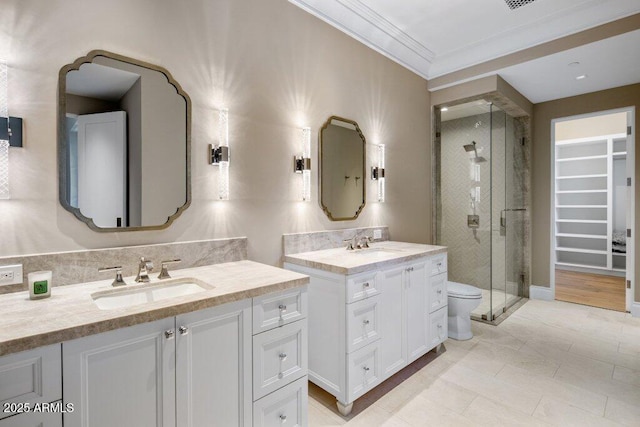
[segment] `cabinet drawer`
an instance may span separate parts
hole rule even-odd
[[[61,383],[61,344],[51,345],[0,357],[0,408],[4,409],[4,403],[29,403],[32,408],[35,403],[48,403],[62,398]],[[5,412],[0,409],[0,419],[11,416],[15,412]]]
[[[430,282],[428,308],[428,312],[433,312],[447,305],[447,300],[448,296],[447,291],[447,273],[445,272],[430,278]]]
[[[307,416],[308,386],[307,377],[305,376],[255,402],[253,406],[253,425],[256,427],[280,427],[284,425],[294,427],[298,426],[302,427],[307,426]]]
[[[429,314],[429,350],[435,347],[446,340],[448,336],[448,317],[447,306]]]
[[[264,295],[253,299],[253,333],[255,334],[281,326],[301,319],[307,317],[307,288],[306,286]]]
[[[253,336],[253,397],[254,401],[272,392],[286,384],[307,374],[307,319],[302,320]]]
[[[431,269],[431,276],[440,274],[447,271],[447,253],[443,253],[430,257]]]
[[[348,355],[348,369],[347,398],[350,403],[374,387],[379,384],[381,376],[380,373],[380,352],[379,341],[371,344]]]
[[[347,344],[347,352],[349,353],[379,339],[380,335],[379,331],[380,325],[379,321],[380,317],[379,311],[380,307],[380,296],[375,296],[346,306]]]
[[[24,413],[0,420],[0,427],[62,427],[62,412],[40,412],[36,413],[33,412],[29,413]],[[60,408],[62,408],[62,402],[58,401],[53,404],[60,404]]]
[[[353,277],[348,277],[346,287],[347,291],[346,300],[347,304],[362,300],[380,293],[376,286],[376,277],[375,273],[367,273],[369,274],[360,275]]]

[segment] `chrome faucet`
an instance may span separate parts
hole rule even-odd
[[[373,241],[372,240],[372,238],[368,236],[362,236],[359,240],[357,244],[357,247],[358,249],[369,248],[369,242]]]
[[[153,264],[151,261],[147,261],[144,257],[141,256],[139,266],[138,273],[136,277],[135,282],[147,282],[151,281],[148,274],[153,270]]]

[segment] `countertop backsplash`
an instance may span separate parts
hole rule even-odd
[[[23,264],[23,284],[0,286],[0,294],[22,291],[27,290],[27,274],[34,271],[49,270],[53,272],[52,286],[59,286],[87,282],[115,277],[115,271],[99,273],[98,268],[106,267],[122,266],[123,277],[136,275],[140,257],[144,257],[154,263],[154,271],[159,273],[162,261],[180,258],[182,262],[171,265],[170,269],[181,269],[221,263],[247,260],[247,237],[233,238],[134,246],[78,251],[39,254],[0,258],[0,265]]]

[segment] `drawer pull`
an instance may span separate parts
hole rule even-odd
[[[287,417],[287,416],[283,414],[282,413],[279,417],[281,421],[282,424],[286,423]]]
[[[367,372],[371,369],[369,367],[365,366],[363,366],[363,370],[366,372]]]
[[[286,360],[287,356],[287,354],[285,353],[280,353],[278,357],[283,361]]]
[[[364,282],[362,286],[364,287],[362,288],[368,288],[370,287],[370,283],[368,282]]]
[[[287,306],[283,304],[280,304],[278,307],[281,312],[286,312],[287,310]]]
[[[411,272],[414,271],[414,267],[410,267],[406,269],[407,272]]]
[[[442,294],[442,289],[438,289],[437,292],[438,294]]]
[[[184,326],[180,326],[179,329],[180,334],[183,335],[187,335],[188,333],[188,327]]]
[[[164,333],[166,339],[173,339],[174,335],[174,330],[170,329],[171,330],[166,330]]]
[[[438,262],[437,265],[439,267],[443,266],[442,265],[442,262]]]
[[[363,324],[366,325],[367,325],[371,322],[369,320],[365,319],[364,321],[363,319]]]

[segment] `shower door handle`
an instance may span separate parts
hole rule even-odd
[[[500,226],[504,228],[506,228],[507,224],[506,217],[506,212],[511,212],[524,211],[528,210],[525,208],[509,208],[501,210],[500,217]]]

